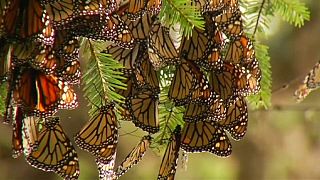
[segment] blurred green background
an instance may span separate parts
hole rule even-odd
[[[232,155],[227,158],[220,158],[210,153],[202,153],[188,154],[187,171],[182,166],[179,160],[176,176],[177,180],[198,179],[244,179],[248,180],[267,179],[320,179],[320,94],[319,90],[312,93],[300,104],[295,103],[293,96],[294,91],[307,73],[320,58],[320,0],[310,0],[306,3],[311,10],[311,20],[300,29],[294,27],[278,19],[273,19],[269,38],[262,41],[270,46],[270,52],[273,76],[273,86],[274,92],[272,98],[273,108],[266,110],[250,110],[248,131],[244,139],[238,142],[232,141],[233,149]],[[22,157],[14,160],[11,156],[11,126],[0,124],[0,179],[61,179],[53,173],[46,173],[29,166]],[[158,154],[149,150],[142,161],[126,173],[120,179],[156,179],[162,157]],[[75,110],[61,112],[62,125],[70,138],[75,134],[88,119],[86,103],[80,96],[80,107]],[[93,157],[87,153],[77,148],[81,170],[80,179],[98,179],[98,174]],[[120,136],[117,158],[117,163],[122,160],[140,139],[130,135]],[[120,135],[135,129],[130,123],[121,123],[125,127],[120,130]],[[280,88],[284,85],[288,85],[288,88]]]

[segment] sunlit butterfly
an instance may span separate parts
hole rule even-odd
[[[117,123],[116,116],[113,109],[113,105],[106,105],[99,108],[98,112],[96,112],[94,116],[89,120],[81,130],[75,137],[75,141],[78,146],[82,149],[92,154],[100,160],[98,161],[108,161],[110,149],[109,146],[112,147],[117,144],[118,138],[118,127]]]
[[[115,171],[118,177],[122,175],[126,172],[134,165],[138,163],[143,157],[146,151],[149,147],[151,138],[150,136],[144,136],[141,140],[130,152],[126,157],[124,160],[118,167]]]
[[[153,92],[158,93],[160,92],[159,79],[157,73],[151,63],[148,55],[146,52],[141,52],[140,56],[135,64],[135,71],[134,69],[135,77],[136,81],[135,81],[138,86],[137,89],[144,88],[150,88]]]
[[[216,16],[213,16],[213,20],[218,28],[220,30],[224,33],[229,37],[236,37],[242,34],[243,32],[243,27],[241,15],[241,12],[239,8],[235,9],[237,10],[226,10]]]
[[[15,158],[19,157],[22,154],[23,150],[23,141],[22,132],[23,120],[24,116],[23,111],[21,107],[14,106],[10,108],[12,108],[10,113],[12,113],[12,152],[12,156]]]
[[[176,173],[177,161],[178,161],[180,145],[181,141],[181,127],[178,125],[175,129],[171,136],[171,137],[163,157],[160,167],[158,177],[157,179],[159,180],[168,179],[174,179],[175,173]]]
[[[23,139],[23,144],[24,154],[27,155],[28,155],[37,149],[38,147],[39,141],[38,143],[39,129],[38,123],[39,123],[39,117],[29,116],[23,119],[22,133]]]
[[[309,93],[318,88],[319,88],[320,82],[320,63],[318,62],[317,62],[304,79],[303,83],[300,85],[299,86],[297,90],[296,90],[294,94],[297,99],[298,102],[303,100]]]
[[[61,0],[57,1],[56,0],[52,1],[46,1],[48,2],[42,1],[42,5],[44,6],[47,13],[53,26],[63,29],[63,26],[66,24],[71,22],[76,15],[76,10],[79,8],[78,5],[75,0]]]
[[[58,174],[62,177],[66,179],[77,179],[79,175],[79,166],[77,154],[75,150],[67,136],[62,128],[59,123],[59,117],[51,117],[43,121],[41,130],[38,138],[39,144],[36,150],[33,151],[28,155],[26,157],[27,162],[32,166],[41,170],[54,172]]]
[[[150,133],[154,133],[158,132],[160,127],[159,123],[158,112],[158,108],[159,98],[157,94],[156,94],[152,91],[148,89],[144,89],[135,93],[127,100],[126,104],[132,117],[132,120],[135,125],[145,131],[146,131]]]
[[[213,121],[199,121],[195,122],[186,122],[182,130],[181,144],[181,148],[189,152],[203,152],[205,151],[213,153],[219,156],[228,156],[231,154],[232,148],[231,144],[226,134],[222,128],[217,122]]]
[[[36,38],[41,40],[46,43],[51,44],[53,39],[54,31],[50,22],[49,17],[47,13],[38,0],[27,0],[23,1],[17,0],[14,0],[5,2],[4,3],[2,14],[3,15],[1,28],[8,39],[15,41],[15,40],[34,39]]]
[[[175,47],[174,43],[169,34],[169,29],[163,26],[162,26],[160,22],[156,21],[153,25],[149,34],[149,38],[148,51],[150,58],[151,61],[154,67],[158,68],[162,67],[168,63],[175,63],[180,60],[179,59],[179,54],[176,48]]]
[[[227,103],[226,110],[226,118],[218,122],[226,131],[228,131],[233,139],[238,140],[242,139],[245,134],[247,130],[248,117],[247,106],[245,99],[242,97],[238,97],[235,101],[228,104]]]
[[[71,86],[67,83],[61,80],[57,77],[53,75],[47,75],[37,70],[35,70],[27,66],[23,66],[16,68],[13,72],[17,78],[11,83],[14,83],[13,96],[15,102],[22,105],[26,114],[31,115],[49,116],[55,113],[59,109],[72,109],[77,107],[77,98]]]
[[[102,161],[98,158],[95,159],[95,163],[96,162],[99,174],[99,179],[108,179],[112,180],[117,179],[117,175],[115,173],[114,168],[116,156],[116,146],[110,146],[106,152],[108,152],[109,156],[109,157],[108,161]]]

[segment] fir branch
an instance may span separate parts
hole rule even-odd
[[[122,73],[118,70],[124,67],[116,61],[112,59],[111,55],[102,53],[100,52],[101,48],[100,48],[98,43],[93,43],[88,39],[86,45],[87,43],[89,54],[89,61],[87,65],[87,68],[82,78],[84,87],[84,94],[88,99],[91,105],[91,109],[88,114],[91,114],[97,110],[97,108],[103,105],[107,102],[113,101],[122,103],[124,98],[120,95],[115,92],[115,88],[125,89],[127,86],[120,81],[123,80]]]
[[[169,26],[173,24],[179,23],[181,26],[180,32],[185,36],[189,37],[192,33],[192,28],[196,27],[200,29],[204,29],[204,20],[202,16],[201,15],[200,11],[192,2],[188,3],[187,4],[185,0],[163,0],[162,4],[163,3],[161,11],[159,15],[161,22],[167,26]]]
[[[264,7],[266,1],[264,0],[261,2],[261,6],[260,6],[257,18],[255,27],[253,32],[253,36],[255,36],[259,23],[262,13],[262,11]]]
[[[297,27],[300,27],[304,25],[304,22],[310,20],[310,12],[303,2],[302,4],[299,0],[271,0],[273,9],[274,7],[275,12],[279,13],[284,20],[291,24],[292,24]]]
[[[267,109],[267,108],[271,106],[271,96],[272,92],[271,89],[272,83],[270,58],[268,52],[268,46],[260,44],[261,43],[256,43],[255,46],[256,56],[259,61],[260,66],[262,73],[262,78],[260,83],[261,85],[261,92],[256,95],[251,96],[246,99],[248,99],[250,104],[255,108],[263,107]]]
[[[168,98],[168,93],[170,85],[173,76],[174,68],[171,66],[167,66],[169,67],[164,68],[160,71],[160,75],[161,79],[160,84],[161,89],[160,96],[159,111],[159,115],[160,131],[154,137],[152,148],[164,149],[165,148],[173,130],[174,130],[177,125],[183,125],[184,123],[183,118],[184,108],[175,106],[173,102]]]
[[[8,84],[6,82],[2,82],[0,85],[0,115],[4,115],[4,113],[6,109],[6,98],[8,89],[7,88]]]
[[[261,32],[261,34],[265,34],[265,32],[269,29],[270,19],[273,15],[273,12],[271,7],[270,9],[270,4],[265,0],[259,1],[243,0],[241,4],[242,8],[246,11],[243,12],[244,25],[245,31],[249,34],[254,38],[256,36],[257,32]]]

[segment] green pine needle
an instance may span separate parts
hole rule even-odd
[[[310,12],[303,2],[302,4],[299,0],[273,0],[271,1],[275,12],[279,13],[282,18],[289,23],[297,27],[302,27],[304,24],[304,22],[310,20]]]
[[[124,97],[123,97],[115,92],[116,88],[122,89],[126,89],[126,85],[120,81],[124,79],[124,78],[119,70],[124,67],[116,61],[108,54],[101,53],[102,46],[101,43],[94,43],[87,39],[87,51],[89,51],[87,68],[85,72],[82,77],[83,81],[84,89],[83,87],[85,97],[87,97],[89,102],[91,105],[91,109],[88,114],[91,114],[96,111],[98,107],[104,106],[106,102],[110,102],[114,101],[116,102],[123,103]]]
[[[180,24],[181,30],[180,30],[183,35],[188,37],[191,36],[193,27],[196,27],[200,29],[204,29],[204,21],[203,17],[202,17],[199,9],[190,1],[187,4],[186,0],[163,0],[162,2],[163,4],[159,16],[162,23],[168,26],[178,23]]]

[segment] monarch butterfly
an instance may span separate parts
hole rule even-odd
[[[99,174],[99,179],[113,179],[111,180],[117,179],[117,177],[114,171],[114,167],[116,154],[116,146],[111,146],[107,152],[111,152],[110,155],[109,161],[105,162],[101,162],[100,159],[96,158],[95,161],[97,165]]]
[[[203,11],[205,12],[210,11],[214,12],[215,11],[221,10],[222,9],[233,10],[238,7],[238,0],[211,0],[207,2]]]
[[[151,136],[147,135],[149,136],[144,136],[138,144],[132,149],[128,155],[124,160],[118,167],[115,172],[116,172],[117,176],[119,177],[129,170],[132,166],[136,164],[141,160],[144,155],[150,144]]]
[[[71,84],[78,84],[80,81],[81,74],[80,63],[76,58],[74,61],[66,62],[62,62],[66,64],[61,64],[57,71],[57,74],[60,74],[61,78],[65,81]]]
[[[219,123],[223,128],[224,129],[229,132],[232,138],[236,140],[241,140],[245,134],[247,130],[248,117],[247,106],[245,99],[242,97],[237,97],[236,101],[227,104],[226,111],[226,118],[220,121],[219,122]]]
[[[148,0],[147,3],[147,8],[148,12],[149,12],[154,15],[158,15],[161,9],[162,4],[162,0]]]
[[[11,40],[18,40],[29,39],[29,38],[33,39],[40,38],[44,42],[48,43],[52,43],[53,30],[47,14],[44,8],[43,8],[38,0],[28,0],[24,1],[16,0],[7,1],[4,6],[2,14],[3,14],[3,21],[2,26],[7,38]]]
[[[139,87],[139,88],[136,89],[143,88],[150,88],[153,92],[158,93],[160,93],[159,80],[157,73],[154,69],[150,61],[149,62],[149,57],[147,53],[145,53],[141,55],[143,57],[138,58],[138,60],[136,63],[135,73],[136,81]]]
[[[20,65],[25,63],[31,61],[34,56],[36,49],[39,44],[33,41],[25,41],[22,43],[15,43],[11,44],[11,48],[10,46],[12,60],[14,65]]]
[[[204,12],[208,12],[212,11],[214,12],[222,9],[224,6],[223,2],[222,1],[224,0],[209,0],[208,2],[207,0],[204,6],[202,11]]]
[[[22,129],[23,141],[24,154],[27,155],[28,155],[33,151],[37,149],[38,145],[38,128],[39,119],[38,117],[28,116],[23,119],[23,125]]]
[[[186,109],[183,117],[184,121],[188,122],[197,121],[203,120],[207,118],[208,114],[207,112],[209,108],[208,105],[203,104],[191,101],[191,102],[186,105]]]
[[[50,19],[50,21],[54,27],[63,29],[63,26],[71,21],[72,21],[76,14],[77,5],[79,5],[74,1],[76,0],[61,0],[57,1],[49,1],[51,2],[46,1],[42,1],[42,6],[44,6],[47,13]]]
[[[318,88],[320,84],[319,77],[320,63],[318,62],[317,62],[304,79],[303,83],[300,85],[299,86],[297,90],[295,91],[294,95],[297,99],[298,102],[302,101],[309,93]]]
[[[190,66],[188,61],[182,58],[181,63],[182,64],[177,65],[175,74],[172,81],[169,89],[168,96],[169,98],[174,100],[174,101],[177,105],[181,104],[185,104],[189,100],[192,89],[194,85],[194,75],[191,67]]]
[[[106,40],[111,41],[120,46],[126,48],[132,48],[134,45],[134,36],[131,30],[121,18],[120,16],[116,14],[112,14],[112,15],[106,17],[106,24],[100,35],[99,34],[98,39],[102,40]]]
[[[220,30],[229,37],[236,37],[242,34],[243,32],[243,26],[241,16],[241,12],[239,8],[236,8],[236,10],[228,10],[224,11],[220,14],[216,16],[213,16],[212,18],[219,30]]]
[[[134,21],[142,17],[143,17],[146,12],[147,0],[129,0],[129,2],[126,8],[125,8],[129,19],[133,21]]]
[[[261,76],[256,76],[249,71],[249,70],[244,67],[237,65],[235,69],[235,83],[237,90],[237,94],[245,96],[259,92],[260,88],[260,80]]]
[[[186,109],[183,117],[184,121],[189,122],[201,121],[205,121],[208,119],[215,121],[219,121],[225,118],[226,116],[224,104],[222,100],[223,99],[221,99],[217,97],[211,102],[208,103],[210,104],[205,104],[193,101],[192,101],[186,105]]]
[[[137,92],[133,94],[133,96],[129,98],[126,103],[127,106],[131,115],[132,115],[132,120],[133,122],[136,126],[141,128],[141,129],[150,133],[155,133],[159,131],[158,105],[159,99],[158,95],[153,92],[152,90],[146,89],[141,89],[143,90]]]
[[[168,63],[172,64],[178,61],[179,59],[179,55],[177,49],[176,49],[173,41],[169,35],[169,29],[163,26],[162,27],[160,21],[156,21],[153,25],[150,31],[149,36],[148,52],[149,54],[150,60],[154,67],[158,68],[157,69],[162,67]]]
[[[185,151],[190,152],[200,152],[207,151],[215,154],[219,156],[227,156],[231,154],[232,148],[231,144],[227,136],[222,128],[217,122],[211,121],[196,121],[194,122],[185,122],[184,126],[182,130],[181,146]]]
[[[75,141],[78,146],[82,149],[92,154],[96,157],[100,159],[100,161],[108,161],[109,155],[109,151],[107,147],[110,146],[114,146],[114,144],[117,144],[118,134],[118,127],[117,123],[116,116],[113,110],[113,105],[107,105],[101,107],[98,112],[92,117],[75,137]]]
[[[237,94],[237,90],[234,84],[235,81],[234,78],[235,65],[225,62],[223,66],[220,70],[212,71],[209,72],[209,82],[212,88],[212,91],[219,95],[220,98],[225,102],[229,100],[229,99],[233,99]]]
[[[15,102],[22,104],[27,115],[32,115],[49,116],[55,113],[57,109],[71,109],[77,107],[77,100],[76,95],[71,87],[65,82],[60,80],[57,76],[51,75],[47,75],[37,70],[35,70],[27,66],[21,66],[14,69],[13,75],[16,74],[17,78],[11,83],[15,84],[13,91],[13,97]]]
[[[138,19],[134,21],[131,21],[126,14],[120,14],[121,19],[123,20],[128,27],[129,31],[133,32],[132,33],[133,39],[134,37],[135,42],[142,42],[142,43],[148,38],[150,30],[152,25],[155,20],[150,13],[146,13],[145,15]]]
[[[23,112],[21,107],[17,107],[15,106],[13,107],[12,108],[12,147],[12,157],[16,158],[20,156],[23,151],[23,139],[22,135],[23,117]]]
[[[197,64],[206,68],[210,68],[210,66],[207,61],[208,57],[212,50],[214,43],[212,39],[212,36],[209,29],[201,30],[197,28],[193,28],[192,35],[191,37],[183,37],[179,52],[181,53],[182,57],[186,58],[187,60],[191,60],[195,62]]]
[[[58,174],[62,177],[68,179],[77,179],[79,175],[79,166],[77,154],[74,148],[59,123],[59,117],[51,117],[44,120],[43,126],[39,134],[38,140],[39,142],[38,148],[26,156],[26,161],[32,166],[36,168],[40,169],[44,171],[50,171],[54,172]]]
[[[192,90],[191,96],[191,100],[194,101],[198,101],[206,104],[216,98],[217,95],[212,92],[211,89],[210,85],[206,77],[199,67],[192,63],[189,63],[190,67],[192,68],[192,72],[194,75],[194,86]]]
[[[55,34],[55,38],[53,48],[56,53],[56,55],[62,58],[66,61],[72,61],[79,58],[79,53],[80,43],[77,37],[72,36],[72,33],[68,30],[57,30]]]
[[[171,136],[171,137],[163,157],[160,167],[158,177],[157,179],[159,180],[168,179],[174,179],[174,178],[176,171],[177,163],[179,155],[179,151],[181,142],[181,128],[179,124],[175,129]]]
[[[253,46],[253,45],[250,39],[244,35],[242,35],[231,40],[231,41],[228,46],[226,53],[224,56],[225,61],[234,63],[238,64],[239,63],[247,63],[251,62],[254,58],[255,56],[255,52]]]
[[[305,83],[309,89],[314,89],[318,88],[320,84],[319,81],[320,83],[319,73],[320,67],[320,63],[318,62],[317,62],[312,69],[311,69],[306,77],[306,81]]]

